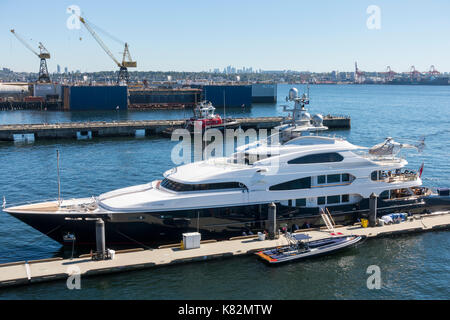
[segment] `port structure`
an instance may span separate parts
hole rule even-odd
[[[357,62],[355,62],[355,83],[360,83],[364,82],[364,72],[361,71],[358,67]]]
[[[116,64],[120,69],[119,71],[117,83],[123,82],[128,83],[129,81],[129,77],[128,68],[137,68],[137,62],[132,60],[128,45],[127,43],[120,40],[115,37],[110,35],[111,38],[124,45],[124,49],[123,53],[122,62],[119,62],[106,45],[94,30],[91,22],[90,24],[86,19],[80,16],[79,19],[101,47]],[[109,33],[103,32],[107,34]]]
[[[385,71],[380,73],[383,77],[385,82],[393,82],[400,79],[406,79],[413,83],[420,83],[420,81],[424,81],[431,80],[438,78],[442,75],[435,67],[434,65],[431,65],[428,71],[421,72],[416,69],[414,65],[412,65],[407,72],[396,72],[392,70],[390,66],[387,66]],[[374,74],[372,73],[379,74],[376,72],[371,72],[361,71],[358,67],[357,63],[355,61],[354,83],[365,83],[367,79],[367,75]],[[448,84],[447,82],[442,84]]]
[[[44,83],[51,83],[50,77],[48,71],[46,59],[50,59],[50,54],[49,52],[41,42],[39,42],[39,48],[40,52],[39,53],[34,50],[32,46],[27,43],[14,29],[10,29],[11,33],[27,48],[38,57],[40,58],[40,63],[39,74],[37,82]]]
[[[439,76],[440,74],[441,73],[437,70],[436,69],[434,65],[432,65],[431,64],[430,69],[428,72],[429,75],[432,76]]]
[[[410,67],[410,71],[409,72],[410,78],[414,80],[415,79],[416,79],[420,78],[421,74],[420,72],[416,70],[414,65]]]
[[[390,66],[387,66],[385,74],[385,77],[387,81],[392,81],[397,73],[396,72],[392,70]]]

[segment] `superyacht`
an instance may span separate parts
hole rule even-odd
[[[390,138],[370,149],[353,144],[342,138],[311,135],[301,135],[285,141],[272,135],[268,141],[245,146],[229,157],[213,158],[179,166],[165,172],[162,179],[139,185],[116,190],[88,198],[71,199],[15,206],[4,206],[4,211],[19,219],[53,239],[61,243],[69,237],[76,239],[76,245],[95,245],[95,222],[99,217],[105,221],[107,245],[112,246],[144,244],[152,245],[179,242],[185,232],[199,231],[204,239],[223,239],[235,236],[263,231],[268,217],[268,204],[276,203],[278,224],[289,229],[322,224],[319,211],[327,207],[336,222],[342,224],[352,223],[369,212],[369,197],[377,196],[379,214],[394,212],[420,213],[443,206],[431,189],[422,186],[421,173],[406,169],[407,161],[398,155],[402,149],[410,147],[421,149],[424,145],[414,146],[399,143]],[[293,135],[297,134],[296,126],[291,124],[289,128]],[[309,123],[310,129],[321,127],[320,123]],[[433,206],[426,204],[429,197],[433,198]]]

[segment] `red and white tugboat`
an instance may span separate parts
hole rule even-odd
[[[239,124],[238,122],[231,119],[222,119],[219,115],[214,113],[216,108],[212,104],[212,103],[207,101],[203,101],[196,105],[193,110],[195,112],[193,117],[186,121],[186,126],[190,131],[194,131],[195,125],[200,126],[202,131],[215,128],[216,129],[222,130],[225,128],[236,128]]]

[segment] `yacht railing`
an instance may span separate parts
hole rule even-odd
[[[58,198],[40,199],[24,201],[17,202],[11,203],[8,202],[6,197],[2,198],[4,199],[3,206],[2,205],[1,209],[7,209],[13,207],[27,205],[31,205],[39,203],[52,202],[58,202]]]
[[[377,156],[371,155],[367,153],[361,153],[360,156],[369,160],[377,162],[389,162],[400,163],[405,160],[403,157],[393,156]]]
[[[9,203],[6,198],[7,197],[4,197],[4,201],[2,206],[0,209],[6,209],[14,207],[29,205],[35,205],[40,203],[55,202],[62,209],[71,207],[76,206],[82,206],[79,204],[68,204],[64,205],[64,202],[67,201],[74,199],[75,198],[67,199],[50,198],[46,199],[40,199],[24,201]],[[92,196],[90,197],[91,201],[87,204],[82,204],[83,206],[87,206],[95,203],[96,205],[98,198],[96,197]],[[60,204],[58,204],[59,199],[60,200]],[[87,196],[86,199],[88,198]]]
[[[385,177],[380,181],[389,182],[387,183],[402,182],[413,181],[417,180],[418,176],[418,174],[416,173],[400,173],[398,174],[393,174],[390,176]]]

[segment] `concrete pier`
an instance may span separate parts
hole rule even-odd
[[[181,250],[179,245],[167,246],[157,249],[146,250],[140,249],[117,251],[113,260],[105,260],[93,261],[89,255],[83,255],[78,258],[64,260],[60,258],[46,259],[34,261],[21,261],[0,265],[0,287],[30,284],[54,280],[65,280],[72,274],[74,269],[78,270],[81,277],[128,271],[160,266],[238,256],[254,253],[258,251],[288,244],[286,237],[282,234],[278,239],[259,241],[257,236],[246,236],[218,242],[212,240],[202,243],[199,249]],[[359,225],[336,227],[334,231],[347,235],[361,235],[371,238],[383,237],[402,234],[441,230],[446,230],[450,228],[450,211],[439,213],[409,217],[407,221],[397,224],[364,228]],[[300,233],[307,233],[314,240],[330,237],[330,233],[325,229],[311,229],[307,230],[299,230]]]
[[[126,137],[135,136],[137,130],[145,130],[145,136],[156,135],[170,128],[180,128],[184,126],[185,120],[143,120],[141,121],[124,121],[102,122],[73,122],[49,124],[22,124],[0,125],[0,141],[14,141],[14,134],[33,134],[36,140],[43,139],[76,139],[80,135],[86,135],[87,132],[91,132],[92,137]],[[242,129],[270,129],[278,125],[285,118],[279,117],[260,117],[258,118],[236,118]],[[335,129],[350,128],[350,118],[346,117],[336,117],[328,116],[324,118],[324,125],[331,129]]]
[[[267,228],[265,229],[269,230],[268,235],[271,240],[275,239],[277,235],[277,231],[276,214],[276,205],[272,202],[268,207],[268,213]]]

